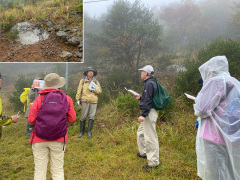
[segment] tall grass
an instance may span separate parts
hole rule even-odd
[[[13,24],[24,21],[30,21],[35,22],[42,21],[46,21],[50,20],[55,22],[55,21],[61,24],[71,24],[75,26],[78,25],[82,25],[82,20],[81,16],[70,16],[70,12],[74,11],[78,12],[79,10],[78,6],[77,5],[82,3],[82,0],[70,0],[66,1],[62,0],[45,0],[43,1],[38,1],[34,4],[26,4],[19,2],[10,7],[6,7],[0,6],[0,21],[2,24],[6,23],[8,19],[10,16],[14,17],[14,21]]]
[[[93,129],[93,139],[88,139],[86,134],[80,139],[77,138],[79,131],[80,108],[76,107],[78,114],[77,121],[73,124],[69,124],[68,131],[68,136],[69,140],[66,147],[64,168],[65,172],[65,178],[70,180],[79,179],[154,179],[168,180],[185,179],[198,179],[196,169],[195,140],[196,131],[194,124],[196,119],[191,110],[186,110],[183,114],[181,108],[185,106],[179,103],[170,120],[165,122],[157,121],[157,132],[159,140],[160,156],[160,164],[159,168],[151,170],[147,172],[142,171],[142,166],[147,165],[147,160],[136,157],[137,151],[136,134],[138,127],[137,119],[139,114],[130,115],[123,110],[119,111],[115,100],[111,100],[110,103],[99,108]],[[20,120],[17,124],[13,124],[3,129],[3,137],[0,143],[0,179],[33,179],[34,165],[32,151],[28,141],[28,137],[24,136],[24,128],[26,120],[21,116]],[[48,168],[47,179],[51,179],[50,172]],[[5,107],[10,107],[6,101],[4,101]]]

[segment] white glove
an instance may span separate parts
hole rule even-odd
[[[77,103],[78,106],[80,106],[80,100],[78,100]]]

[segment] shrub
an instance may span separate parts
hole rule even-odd
[[[11,31],[7,33],[6,32],[6,37],[13,40],[17,39],[19,32],[18,30],[14,30],[16,31]]]
[[[131,94],[128,94],[124,95],[124,94],[120,92],[118,95],[117,102],[116,101],[116,106],[119,112],[120,111],[126,113],[129,115],[134,115],[138,113],[139,113],[139,101],[134,98]]]
[[[15,4],[14,5],[14,1],[10,1],[7,3],[7,7],[10,8],[14,8]]]
[[[1,23],[1,29],[5,31],[8,31],[13,27],[14,23],[13,25],[15,18],[12,14],[6,19],[8,20],[4,23]]]
[[[239,80],[240,80],[240,73],[239,75],[240,69],[239,63],[240,55],[240,42],[238,41],[234,41],[230,39],[226,40],[216,40],[211,42],[201,49],[199,51],[196,59],[195,60],[191,60],[189,59],[185,61],[185,66],[187,70],[187,71],[183,72],[183,71],[179,73],[175,80],[176,84],[175,88],[175,92],[177,95],[181,95],[185,92],[190,94],[196,96],[197,94],[200,90],[199,86],[197,82],[201,75],[198,69],[201,65],[210,59],[215,56],[225,55],[227,57],[229,65],[229,70],[231,75]],[[191,103],[189,100],[185,103],[192,106],[192,101]],[[185,100],[187,99],[186,97]]]
[[[21,74],[19,78],[15,81],[14,86],[16,90],[17,91],[13,91],[11,95],[9,97],[9,101],[12,103],[15,110],[16,111],[23,111],[23,105],[20,101],[20,99],[19,99],[22,92],[24,91],[23,88],[27,88],[31,87],[32,83],[34,78],[26,78],[25,75]]]
[[[80,3],[75,6],[75,7],[78,12],[83,12],[83,3]]]
[[[159,110],[158,113],[158,119],[160,119],[160,121],[166,121],[171,119],[173,111],[176,109],[174,109],[175,107],[175,99],[172,97],[170,97],[170,100],[168,106],[167,105],[166,109],[162,110]]]

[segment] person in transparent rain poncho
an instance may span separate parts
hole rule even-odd
[[[228,68],[228,62],[225,56],[215,56],[199,67],[199,70],[203,79],[203,86],[196,98],[194,106],[195,115],[198,116],[199,125],[197,135],[196,142],[197,162],[198,176],[205,180],[240,180],[240,97],[240,82],[236,79],[230,76]]]

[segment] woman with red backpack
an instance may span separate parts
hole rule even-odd
[[[76,117],[76,113],[74,107],[72,99],[59,89],[65,85],[65,78],[61,77],[55,73],[50,73],[44,78],[45,82],[42,90],[38,92],[40,94],[35,101],[29,113],[28,120],[30,123],[35,125],[35,128],[33,132],[29,141],[32,143],[32,147],[34,158],[35,169],[34,176],[34,180],[41,180],[46,179],[46,176],[48,160],[50,160],[52,179],[55,180],[64,180],[64,168],[63,170],[64,158],[65,142],[67,142],[67,122],[71,122],[75,121]]]

